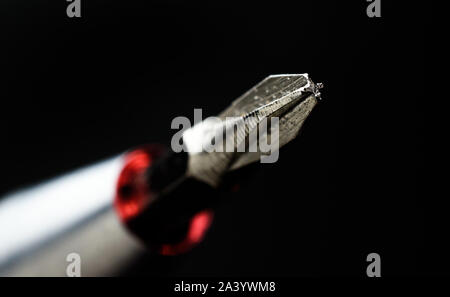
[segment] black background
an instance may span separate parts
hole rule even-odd
[[[382,17],[369,19],[366,14],[367,1],[309,1],[254,3],[210,1],[206,3],[187,1],[82,1],[82,18],[73,20],[66,16],[66,2],[62,0],[18,1],[1,1],[0,98],[0,163],[2,167],[0,193],[59,174],[148,142],[169,143],[174,131],[169,128],[173,118],[182,115],[193,118],[193,108],[203,108],[204,117],[217,114],[234,99],[268,75],[284,73],[309,73],[314,81],[324,83],[323,99],[305,123],[302,135],[281,151],[279,162],[261,168],[239,194],[233,194],[218,210],[214,224],[206,240],[190,254],[175,258],[157,258],[149,255],[130,265],[123,275],[268,276],[365,275],[367,253],[376,252],[382,256],[382,275],[426,275],[438,272],[439,247],[434,246],[426,227],[429,217],[424,207],[426,196],[421,194],[418,175],[423,165],[420,134],[422,127],[421,102],[424,95],[424,8],[409,2],[396,7],[390,1],[382,0]]]

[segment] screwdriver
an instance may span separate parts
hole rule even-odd
[[[278,150],[297,136],[304,122],[320,98],[320,90],[324,85],[314,83],[307,74],[285,74],[269,76],[237,99],[213,120],[207,119],[184,131],[181,138],[181,149],[173,147],[168,148],[155,144],[142,146],[123,154],[26,189],[20,190],[0,198],[0,275],[64,275],[66,262],[63,254],[76,248],[81,254],[86,272],[90,275],[108,274],[120,261],[100,261],[107,255],[124,261],[132,254],[143,250],[134,243],[136,238],[152,251],[164,255],[175,255],[187,252],[202,241],[212,221],[219,191],[229,191],[234,183],[228,181],[229,176],[240,178],[239,170],[257,162],[264,163],[278,154]],[[269,153],[262,148],[269,143],[276,144]],[[114,221],[111,206],[115,211],[121,223]],[[134,236],[130,237],[119,226],[123,226]]]
[[[275,151],[289,142],[298,134],[303,123],[319,99],[322,84],[314,84],[307,74],[292,75],[271,75],[236,100],[214,120],[208,119],[184,131],[182,138],[184,150],[178,153],[156,146],[148,146],[132,151],[127,157],[127,163],[120,176],[114,205],[120,217],[129,230],[143,240],[153,250],[164,255],[174,255],[186,252],[201,241],[211,223],[217,190],[226,190],[224,184],[228,173],[259,161],[268,161],[260,147],[270,139],[272,144],[276,143]],[[266,122],[276,118],[276,131]]]

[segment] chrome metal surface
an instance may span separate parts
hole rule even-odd
[[[283,146],[297,136],[304,122],[316,104],[321,95],[319,91],[324,85],[314,83],[307,74],[283,74],[269,76],[237,99],[216,118],[209,118],[184,132],[183,139],[186,149],[190,154],[187,174],[209,184],[214,187],[219,185],[222,177],[227,171],[236,169],[260,159],[265,154],[261,150],[253,151],[248,149],[254,141],[258,142],[253,146],[259,148],[262,142],[278,141],[278,148]],[[266,120],[277,117],[279,121],[278,135],[273,135],[273,131],[269,129],[261,129],[260,125]],[[221,147],[222,151],[217,150],[213,151],[206,149],[214,142],[215,147]],[[259,134],[257,139],[251,137],[258,128]],[[227,146],[234,149],[226,150]]]

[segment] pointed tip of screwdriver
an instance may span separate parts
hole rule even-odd
[[[296,137],[306,119],[320,98],[320,91],[323,87],[322,83],[315,84],[310,78],[308,74],[282,74],[280,75],[270,75],[237,99],[217,117],[224,123],[218,125],[216,120],[191,127],[189,132],[184,134],[183,141],[189,146],[201,139],[197,135],[204,135],[202,142],[211,143],[211,135],[224,137],[220,144],[224,147],[233,142],[233,151],[223,151],[219,152],[203,151],[190,154],[188,173],[193,176],[214,186],[220,183],[221,176],[229,170],[233,170],[254,162],[264,157],[264,152],[247,150],[239,151],[241,145],[250,147],[252,132],[258,131],[258,136],[255,141],[258,148],[262,141],[277,141],[277,150]],[[278,119],[278,128],[277,135],[270,131],[261,134],[260,125],[264,124],[264,119]],[[233,130],[237,133],[229,135],[225,132]],[[245,123],[235,127],[238,122]]]

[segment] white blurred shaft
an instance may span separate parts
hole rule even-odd
[[[123,164],[123,156],[118,156],[102,162],[83,168],[41,184],[9,195],[0,199],[0,269],[7,264],[15,262],[31,251],[47,243],[54,238],[60,237],[64,234],[112,205],[117,179]]]

